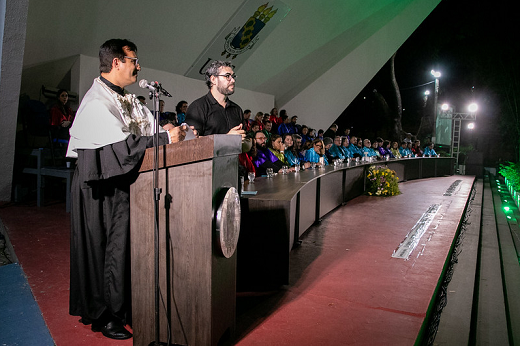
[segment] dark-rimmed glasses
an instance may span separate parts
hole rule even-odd
[[[236,74],[232,74],[229,73],[222,75],[215,75],[221,77],[225,77],[227,81],[230,81],[232,79],[236,80]]]
[[[139,58],[132,57],[126,56],[123,57],[126,58],[131,59],[134,63],[135,65],[139,64]]]

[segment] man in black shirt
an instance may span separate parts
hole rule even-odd
[[[209,90],[207,94],[191,103],[186,114],[186,123],[194,127],[201,136],[216,134],[240,134],[244,140],[246,131],[242,127],[243,112],[240,106],[230,100],[228,96],[234,94],[235,82],[236,76],[233,71],[233,66],[230,62],[224,61],[213,61],[205,71],[205,80]]]

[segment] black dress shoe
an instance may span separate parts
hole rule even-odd
[[[92,330],[96,332],[102,332],[103,335],[108,338],[121,340],[131,338],[132,334],[123,326],[122,322],[116,320],[112,320],[104,325],[100,325],[96,323],[92,323]]]

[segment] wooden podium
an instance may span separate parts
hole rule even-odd
[[[160,341],[189,345],[216,345],[224,334],[232,336],[235,328],[236,282],[236,252],[226,258],[220,250],[219,236],[215,226],[215,216],[222,192],[231,187],[237,188],[238,178],[238,155],[241,151],[241,137],[230,135],[213,135],[160,147],[159,153],[159,186],[162,190],[160,199],[159,218],[160,290],[161,294],[160,323]],[[137,181],[131,187],[131,228],[132,302],[134,345],[146,345],[155,340],[154,269],[154,227],[153,164],[154,152],[152,148],[147,150]]]

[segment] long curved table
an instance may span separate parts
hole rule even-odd
[[[330,165],[325,167],[284,174],[277,174],[273,178],[259,177],[250,185],[246,180],[243,191],[256,191],[256,195],[243,194],[241,199],[242,215],[242,223],[238,247],[237,286],[239,290],[277,286],[289,283],[289,254],[292,248],[299,244],[299,239],[310,227],[335,208],[364,193],[367,170],[371,165],[385,165],[395,171],[400,181],[450,175],[454,174],[455,158],[407,158],[357,164],[353,163],[336,166]]]

